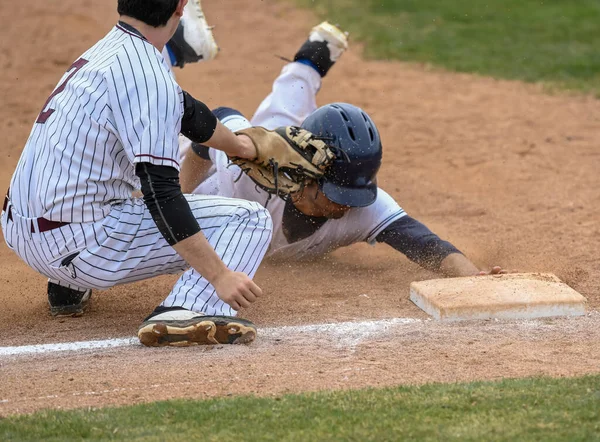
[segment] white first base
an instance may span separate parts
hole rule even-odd
[[[584,315],[586,310],[586,298],[551,274],[529,273],[481,276],[439,279],[413,282],[410,287],[410,299],[425,312],[439,320],[449,321],[496,318],[501,319],[524,319],[560,316],[577,316]]]

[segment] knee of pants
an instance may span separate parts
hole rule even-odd
[[[245,200],[238,211],[238,215],[242,218],[250,218],[254,220],[257,225],[261,225],[264,229],[272,232],[273,226],[272,220],[269,211],[258,203]]]
[[[273,224],[271,216],[268,210],[265,208],[259,205],[258,214],[258,215],[261,219],[265,219],[266,223],[265,229],[269,231],[270,238],[273,231]]]

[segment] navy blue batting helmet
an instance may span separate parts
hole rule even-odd
[[[376,200],[377,192],[376,175],[380,167],[382,158],[382,146],[379,133],[373,121],[361,108],[345,103],[333,103],[321,107],[308,116],[301,127],[322,138],[328,144],[338,148],[341,152],[320,181],[319,188],[329,200],[339,204],[355,207],[362,207],[370,205]]]

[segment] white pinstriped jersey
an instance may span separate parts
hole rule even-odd
[[[130,26],[120,24],[72,65],[46,103],[35,124],[11,182],[10,199],[0,218],[5,244],[31,267],[57,284],[77,290],[106,289],[115,285],[143,280],[157,275],[183,272],[162,306],[179,307],[212,315],[236,315],[235,311],[219,297],[211,283],[187,263],[163,237],[144,201],[131,195],[132,190],[140,186],[133,167],[137,161],[179,168],[179,135],[183,110],[183,93],[174,80],[162,55]],[[267,211],[256,203],[201,195],[186,195],[186,200],[204,235],[219,257],[231,269],[253,277],[271,240],[272,224]]]
[[[133,30],[119,24],[77,60],[65,74],[43,108],[34,125],[11,182],[10,195],[14,210],[24,217],[43,217],[54,221],[71,222],[94,222],[108,215],[112,203],[129,198],[133,189],[140,187],[134,166],[135,162],[147,162],[179,168],[179,150],[178,139],[183,111],[183,95],[161,53],[151,44]]]

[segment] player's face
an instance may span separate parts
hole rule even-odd
[[[318,214],[317,216],[325,217],[331,219],[338,219],[343,217],[351,208],[350,206],[340,205],[328,199],[318,188],[316,184],[314,184],[308,188],[307,187],[308,192],[304,192],[305,198],[306,196],[314,212]]]
[[[331,219],[338,219],[343,217],[351,208],[350,206],[340,205],[330,200],[318,189],[318,185],[315,183],[311,183],[304,188],[301,193],[292,195],[292,200],[296,208],[306,215],[316,217],[325,217]]]
[[[322,213],[324,217],[332,219],[339,219],[343,217],[351,208],[351,206],[341,205],[330,200],[321,192],[319,190],[317,198],[315,201]]]

